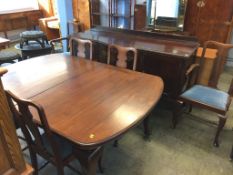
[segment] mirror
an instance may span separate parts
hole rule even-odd
[[[147,27],[155,30],[170,31],[183,31],[184,21],[187,2],[189,0],[147,0]]]

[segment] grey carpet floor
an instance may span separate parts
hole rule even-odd
[[[171,129],[171,111],[164,108],[164,104],[156,107],[153,111],[151,117],[151,125],[153,129],[152,135],[150,141],[143,139],[143,127],[140,125],[126,133],[120,140],[117,148],[112,146],[112,142],[105,146],[103,162],[105,171],[103,175],[221,175],[233,175],[233,162],[229,162],[229,156],[233,142],[233,133],[232,129],[233,125],[233,105],[232,103],[228,115],[229,117],[220,137],[220,148],[215,148],[212,144],[216,129],[216,126],[196,119],[196,116],[205,118],[209,120],[217,122],[217,114],[193,108],[192,114],[184,114],[176,129]],[[233,74],[233,68],[227,68],[222,77],[219,86],[220,89],[226,90],[231,78]],[[40,175],[51,175],[56,174],[56,169],[50,164],[40,171]],[[76,174],[71,170],[65,167],[65,174],[70,175]],[[74,166],[79,167],[78,161],[71,162]],[[25,152],[25,158],[29,160],[28,156]]]

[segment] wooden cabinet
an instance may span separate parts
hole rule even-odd
[[[118,28],[133,29],[134,25],[133,26],[134,10],[135,1],[133,0],[90,0],[90,9],[91,27],[99,26],[112,27]]]
[[[16,133],[16,131],[12,118],[7,102],[5,94],[3,88],[1,80],[1,76],[7,72],[5,68],[0,68],[0,174],[5,175],[13,174],[16,175],[28,175],[32,174],[32,168],[26,164],[23,158],[21,150],[18,139]]]
[[[233,11],[233,0],[188,0],[188,5],[187,5],[185,21],[185,26],[184,30],[192,35],[197,37],[202,45],[204,41],[210,40],[213,40],[221,42],[225,42],[224,43],[229,41],[233,23],[232,19]]]

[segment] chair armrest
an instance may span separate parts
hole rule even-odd
[[[228,93],[232,98],[233,96],[233,77],[229,88]]]
[[[69,40],[70,37],[60,37],[62,38],[58,38],[50,40],[50,44],[52,47],[52,53],[56,53],[55,52],[54,44],[55,45],[54,43],[57,43],[62,41],[65,40],[67,41],[67,45]],[[69,49],[69,45],[66,46],[68,46],[68,51]]]
[[[196,63],[194,64],[192,64],[186,72],[186,74],[184,75],[188,76],[194,72],[194,71],[198,69],[200,65]]]
[[[197,72],[200,66],[198,65],[200,64],[195,63],[191,65],[188,69],[185,74],[185,82],[182,89],[182,92],[189,88],[194,84],[196,83],[198,75],[197,76]]]

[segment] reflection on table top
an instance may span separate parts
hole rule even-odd
[[[92,61],[63,54],[52,54],[54,55],[43,56],[34,58],[11,65],[7,68],[9,72],[2,78],[3,84],[5,88],[10,90],[22,98],[29,98],[39,103],[44,107],[50,126],[52,130],[76,143],[81,147],[94,146],[104,143],[122,134],[142,120],[158,101],[163,91],[163,82],[160,77],[132,71]]]

